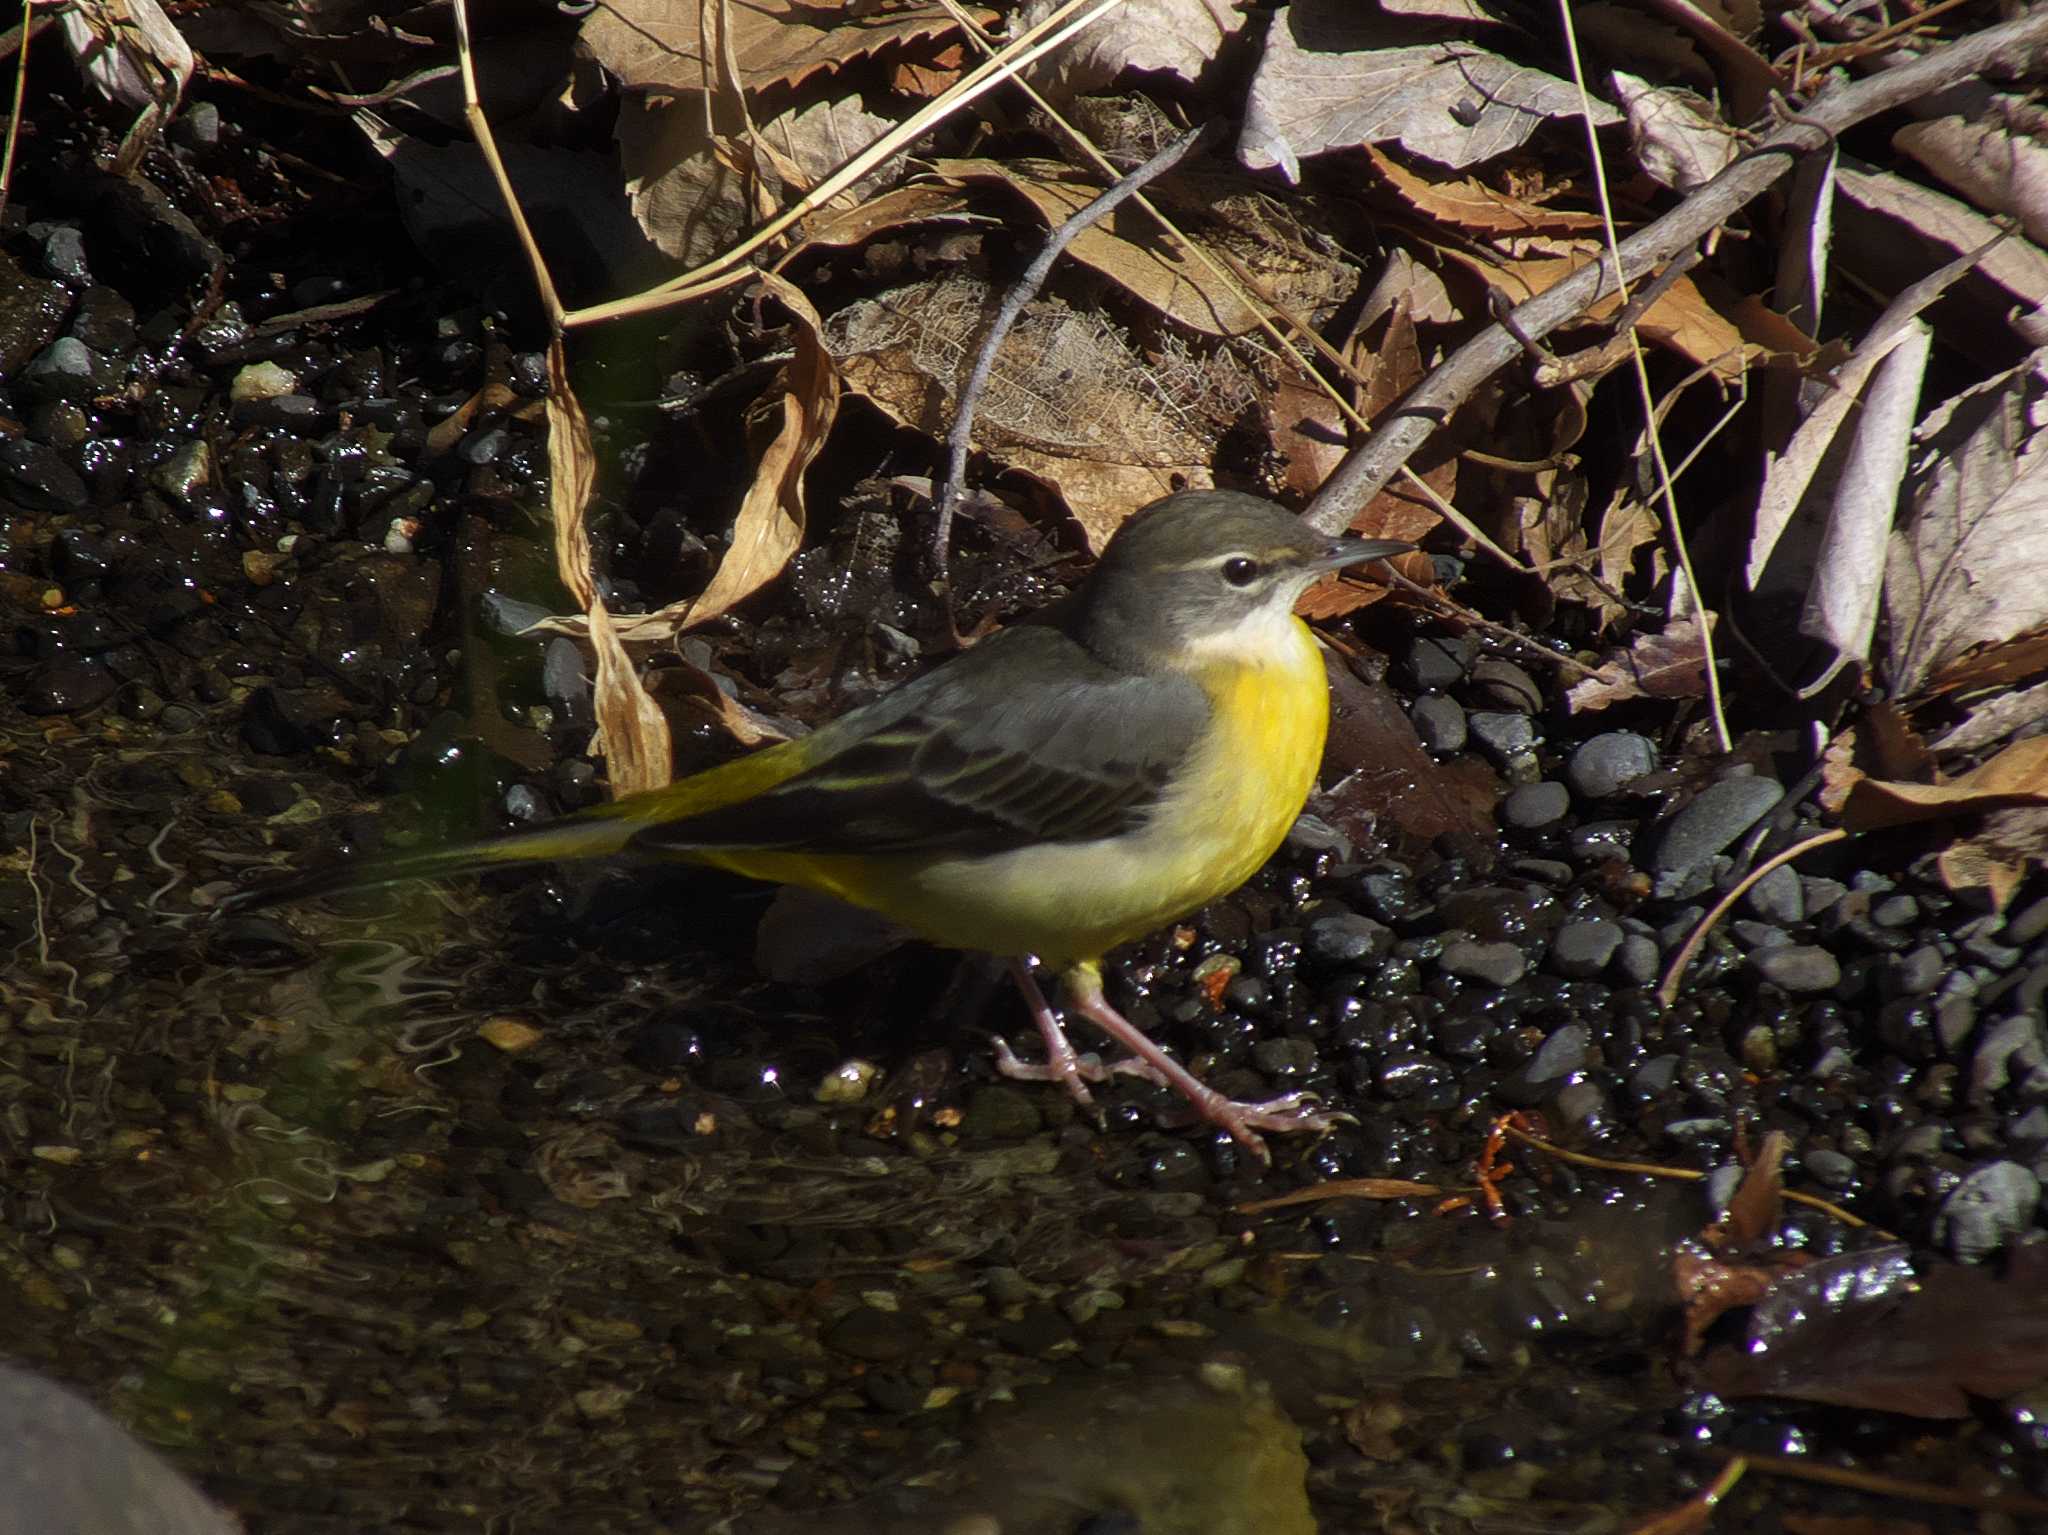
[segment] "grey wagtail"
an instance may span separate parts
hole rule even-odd
[[[1328,724],[1328,683],[1315,639],[1292,610],[1303,591],[1327,572],[1411,549],[1407,542],[1325,538],[1279,507],[1242,493],[1204,491],[1171,495],[1128,518],[1071,597],[803,737],[532,831],[314,873],[231,897],[231,906],[270,904],[361,885],[619,853],[683,859],[767,881],[806,886],[878,913],[934,944],[1006,957],[1048,1047],[1048,1064],[1029,1068],[1001,1047],[998,1061],[1009,1075],[1060,1080],[1082,1104],[1107,1071],[1079,1058],[1032,976],[1034,962],[1060,971],[1069,1005],[1132,1053],[1115,1067],[1173,1087],[1207,1119],[1263,1158],[1261,1132],[1318,1129],[1329,1123],[1298,1094],[1262,1103],[1234,1102],[1203,1083],[1109,1005],[1100,968],[1104,952],[1189,914],[1245,882],[1279,847],[1313,787]]]

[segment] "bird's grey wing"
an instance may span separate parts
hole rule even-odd
[[[1191,681],[1130,676],[1103,667],[1057,629],[1021,626],[1004,632],[905,689],[828,728],[850,739],[824,760],[748,801],[642,831],[630,845],[651,852],[723,847],[778,848],[829,854],[937,852],[988,853],[1036,843],[1092,840],[1133,828],[1156,801],[1210,717],[1207,699]]]

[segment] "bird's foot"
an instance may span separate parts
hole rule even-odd
[[[1033,1064],[1020,1059],[1001,1035],[994,1038],[995,1065],[1000,1075],[1013,1080],[1062,1083],[1076,1102],[1084,1107],[1093,1107],[1094,1100],[1087,1084],[1106,1081],[1111,1073],[1092,1057],[1082,1057],[1068,1046],[1065,1051],[1051,1051],[1047,1063]]]
[[[1314,1094],[1294,1093],[1259,1102],[1234,1101],[1200,1083],[1202,1094],[1182,1092],[1201,1117],[1223,1129],[1264,1161],[1271,1160],[1259,1132],[1284,1133],[1323,1132],[1351,1119],[1349,1115],[1317,1109]]]
[[[1064,1050],[1049,1050],[1049,1060],[1043,1064],[1033,1064],[1020,1058],[1001,1035],[994,1038],[995,1065],[1000,1075],[1014,1080],[1064,1083],[1079,1103],[1092,1107],[1093,1100],[1087,1086],[1101,1084],[1119,1076],[1135,1077],[1157,1086],[1173,1087],[1169,1078],[1147,1062],[1133,1055],[1105,1065],[1095,1054],[1074,1051],[1069,1043]]]

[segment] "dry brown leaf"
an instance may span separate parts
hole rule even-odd
[[[1193,84],[1229,38],[1245,26],[1246,16],[1231,0],[1127,0],[1060,51],[1039,62],[1031,76],[1036,82],[1056,84],[1066,95],[1092,92],[1112,83],[1126,69],[1169,74]],[[1018,31],[1030,27],[1057,9],[1062,0],[1026,0],[1011,23]]]
[[[2026,874],[2028,861],[2006,855],[1978,838],[1964,838],[1941,850],[1935,861],[1945,889],[1956,895],[1971,897],[1994,911],[2003,911],[2015,895]],[[2040,854],[2039,824],[2034,827],[2032,859],[2038,863]]]
[[[2037,737],[2011,745],[1975,769],[1946,783],[1924,784],[1865,778],[1853,786],[1843,808],[1843,825],[1851,831],[1865,831],[2008,807],[2048,805],[2048,737]]]
[[[1885,289],[1902,287],[1932,264],[1978,248],[2000,233],[1998,225],[1963,202],[1892,173],[1853,168],[1845,162],[1835,174],[1841,201],[1838,206],[1837,261],[1854,262],[1867,278],[1876,278]],[[1977,272],[2032,310],[2048,301],[2048,252],[2016,235],[1990,250],[1978,264]]]
[[[1665,557],[1660,535],[1662,526],[1654,509],[1641,497],[1624,488],[1617,488],[1598,530],[1598,560],[1600,577],[1613,592],[1625,590],[1643,549],[1653,551],[1648,576],[1652,586],[1662,581],[1665,570]],[[1627,610],[1614,599],[1603,597],[1599,606],[1605,624],[1616,620]]]
[[[1518,236],[1583,233],[1603,227],[1598,214],[1549,207],[1494,188],[1476,177],[1426,173],[1403,165],[1374,146],[1367,146],[1364,152],[1377,178],[1413,209],[1438,222],[1482,236]]]
[[[999,352],[972,429],[975,445],[1058,489],[1096,549],[1133,509],[1176,488],[1204,488],[1212,483],[1209,467],[1216,437],[1254,398],[1250,377],[1227,368],[1228,359],[1170,350],[1144,358],[1105,319],[1040,301],[1029,306]],[[897,289],[839,310],[829,320],[826,335],[847,383],[904,424],[942,435],[993,299],[986,288],[968,278],[955,276]]]
[[[1673,1280],[1685,1315],[1684,1351],[1687,1356],[1696,1355],[1704,1345],[1705,1334],[1720,1317],[1733,1310],[1753,1305],[1768,1294],[1780,1271],[1762,1266],[1738,1264],[1683,1249],[1673,1255]]]
[[[1389,15],[1342,0],[1296,0],[1275,16],[1252,84],[1238,147],[1239,160],[1251,169],[1279,168],[1290,181],[1300,181],[1300,160],[1326,151],[1397,140],[1406,151],[1456,169],[1517,148],[1549,117],[1581,115],[1582,97],[1570,82],[1518,64],[1464,40],[1443,37],[1437,23]],[[1589,111],[1596,126],[1620,122],[1616,109],[1594,98]]]
[[[968,199],[958,191],[930,182],[920,182],[890,190],[853,208],[823,214],[806,226],[804,240],[776,263],[777,271],[787,267],[801,254],[815,247],[856,245],[885,229],[927,223],[959,223],[974,220]]]
[[[1940,668],[1972,649],[2048,625],[2048,585],[2039,575],[2048,565],[2048,435],[2041,430],[2048,413],[2048,352],[2038,352],[2023,363],[1929,412],[1916,433],[1917,462],[1908,489],[1909,508],[1893,535],[1887,559],[1885,597],[1891,632],[1891,684],[1902,694],[1917,694]]]
[[[1624,653],[1612,654],[1592,676],[1574,684],[1566,691],[1569,712],[1604,708],[1615,703],[1645,697],[1697,697],[1705,694],[1705,652],[1697,616],[1672,622],[1661,633],[1638,636]]]
[[[2023,681],[2048,670],[2048,629],[2037,629],[1973,651],[1942,666],[1926,684],[1923,694],[1930,696],[2004,686]]]
[[[1720,1222],[1705,1235],[1710,1245],[1742,1251],[1756,1246],[1775,1231],[1783,1209],[1783,1162],[1789,1143],[1783,1130],[1768,1131]]]
[[[645,690],[615,631],[594,582],[585,517],[595,477],[595,461],[587,419],[570,384],[563,338],[557,335],[548,351],[550,390],[546,401],[549,427],[550,492],[558,573],[586,614],[596,662],[593,701],[597,727],[590,749],[605,756],[612,790],[617,796],[662,787],[673,775],[672,743],[665,716]]]
[[[874,12],[854,6],[823,8],[797,0],[727,0],[731,45],[743,85],[750,93],[777,85],[795,85],[820,72],[839,69],[887,49],[953,34],[958,26],[939,4],[915,4]],[[635,89],[657,88],[673,92],[702,90],[716,76],[704,57],[699,0],[600,0],[586,20],[579,41],[584,50],[623,85]],[[977,13],[984,21],[994,19],[984,11]]]
[[[1738,150],[1734,130],[1695,95],[1656,85],[1626,71],[1616,70],[1612,76],[1615,92],[1627,113],[1636,160],[1652,181],[1683,193],[1703,184],[1731,164]]]
[[[761,125],[758,136],[784,161],[785,192],[805,193],[878,139],[894,125],[890,120],[865,111],[858,96],[832,101],[819,101],[783,114]],[[835,200],[840,206],[852,207],[878,190],[885,173],[878,170],[856,182]]]
[[[775,435],[763,453],[736,519],[732,540],[708,587],[688,608],[677,627],[686,629],[721,615],[777,576],[801,543],[807,519],[802,476],[823,445],[838,412],[839,376],[822,338],[822,322],[800,290],[779,276],[763,273],[761,283],[795,318],[795,355],[785,369]]]
[[[2048,147],[2032,134],[2018,132],[1995,116],[1971,122],[1957,114],[1908,124],[1893,135],[1893,142],[1980,209],[2017,218],[2028,237],[2038,245],[2048,240]],[[2012,97],[1993,97],[1989,113],[2000,113],[2017,105]]]
[[[1183,255],[1159,233],[1155,221],[1133,208],[1083,229],[1068,246],[1066,254],[1103,274],[1144,303],[1193,330],[1210,335],[1239,335],[1257,326],[1258,316],[1206,267]],[[999,186],[1022,194],[1051,228],[1066,220],[1105,190],[1098,182],[1059,162],[1021,158],[1003,162],[988,160],[940,160],[933,167],[938,174],[960,184]]]
[[[1711,366],[1722,378],[1739,378],[1747,363],[1778,355],[1788,327],[1779,317],[1775,329],[1759,325],[1753,308],[1731,303],[1724,312],[1689,276],[1678,279],[1645,313],[1638,327],[1644,336],[1699,366]],[[1544,291],[1600,257],[1596,248],[1588,245],[1583,256],[1496,261],[1446,245],[1443,253],[1505,292],[1511,303],[1519,303]],[[1595,322],[1612,317],[1622,305],[1612,294],[1594,306],[1578,323]]]
[[[676,97],[631,94],[620,102],[615,131],[631,216],[649,240],[668,258],[692,267],[726,250],[752,221],[744,176],[720,159],[705,141],[701,114],[693,116]]]

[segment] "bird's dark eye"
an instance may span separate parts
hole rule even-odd
[[[1234,557],[1225,561],[1221,568],[1224,579],[1231,585],[1242,588],[1250,585],[1260,576],[1260,566],[1255,560],[1243,557]]]

